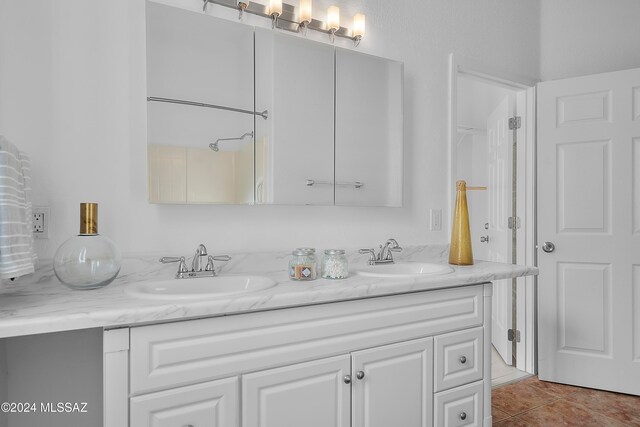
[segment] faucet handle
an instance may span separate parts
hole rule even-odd
[[[214,261],[227,261],[231,260],[231,257],[227,255],[215,256],[213,256],[209,255],[205,269],[205,271],[209,271],[213,272],[214,276],[216,274],[215,270]]]
[[[375,263],[376,259],[375,250],[372,248],[363,248],[365,249],[360,249],[358,252],[361,254],[369,254],[369,264]]]
[[[213,260],[218,261],[224,261],[222,262],[230,261],[232,258],[228,255],[219,255],[217,256],[212,256]]]
[[[185,257],[181,256],[183,257],[164,257],[160,258],[159,262],[164,263],[168,263],[179,262],[178,271],[178,273],[186,273],[188,270],[186,264],[186,262]]]

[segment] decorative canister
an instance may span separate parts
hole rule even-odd
[[[324,255],[321,266],[321,274],[323,278],[330,279],[343,279],[348,277],[348,262],[344,250],[340,249],[329,249],[324,251]]]
[[[79,290],[94,289],[108,285],[117,277],[121,266],[121,257],[119,249],[111,240],[104,236],[98,234],[98,205],[94,203],[80,203],[80,233],[63,243],[56,251],[53,261],[54,273],[61,282],[70,288]]]
[[[317,277],[317,260],[314,248],[297,248],[292,252],[292,256],[289,262],[289,275],[290,279],[303,281],[306,280],[315,280]]]

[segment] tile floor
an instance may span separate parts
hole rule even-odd
[[[508,427],[554,427],[558,426],[601,427],[623,427],[640,426],[640,397],[540,381],[535,375],[517,382],[492,389],[492,404],[493,426]]]

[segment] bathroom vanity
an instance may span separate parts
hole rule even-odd
[[[0,362],[5,379],[0,377],[0,396],[3,401],[90,401],[90,414],[9,414],[0,419],[0,426],[19,427],[45,419],[53,425],[156,426],[319,426],[436,426],[491,425],[490,388],[491,280],[537,274],[536,268],[484,262],[468,267],[457,267],[449,274],[384,278],[354,274],[346,280],[319,280],[303,283],[291,283],[282,269],[263,273],[275,282],[273,287],[248,293],[205,299],[171,300],[133,297],[127,290],[141,283],[142,275],[148,284],[167,279],[173,266],[150,267],[146,260],[133,260],[119,279],[105,289],[87,292],[70,291],[55,281],[46,269],[32,282],[5,286],[0,293]],[[242,265],[256,266],[255,258],[233,256],[237,263],[228,267],[234,273],[242,273]],[[408,250],[408,258],[421,259],[424,253]],[[47,372],[26,379],[30,372]]]

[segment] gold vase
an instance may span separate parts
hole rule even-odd
[[[449,263],[455,265],[473,265],[473,259],[468,208],[466,194],[467,187],[465,181],[461,180],[456,183],[457,192],[456,193],[456,201],[453,220],[449,259]]]

